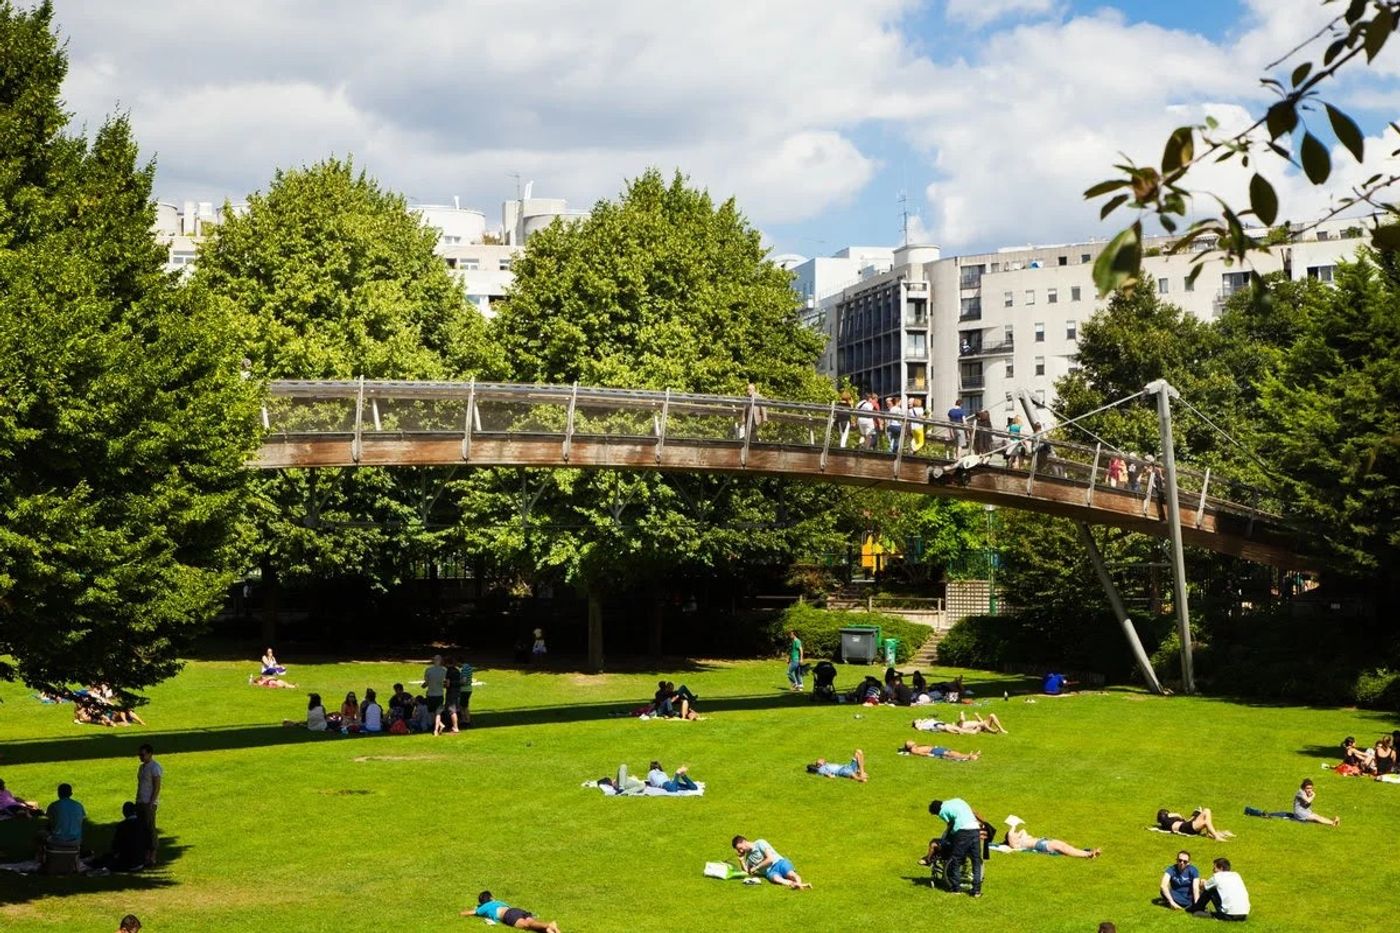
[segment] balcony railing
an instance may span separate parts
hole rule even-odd
[[[960,349],[960,356],[973,358],[994,356],[1009,355],[1014,354],[1014,341],[1006,341],[1001,343],[992,345],[973,345]]]

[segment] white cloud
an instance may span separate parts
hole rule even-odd
[[[1030,15],[1050,13],[1057,7],[1056,0],[948,0],[946,14],[949,19],[967,24],[971,27],[978,28],[1010,15]]]
[[[238,195],[266,184],[274,169],[347,152],[385,183],[419,199],[442,201],[454,194],[490,212],[513,187],[507,172],[536,179],[535,191],[588,204],[652,165],[685,171],[720,198],[734,194],[759,223],[799,221],[852,198],[872,175],[878,162],[856,144],[852,131],[864,121],[889,116],[918,61],[896,26],[911,0],[676,4],[662,14],[647,0],[585,5],[562,0],[466,5],[439,0],[407,6],[359,2],[135,2],[116,5],[96,0],[70,0],[59,5],[60,28],[70,35],[71,73],[65,89],[70,105],[91,125],[117,106],[128,108],[142,146],[158,156],[158,190],[168,197]]]

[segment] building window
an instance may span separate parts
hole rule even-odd
[[[1045,342],[1045,324],[1042,322],[1038,322],[1034,324],[1034,338],[1035,342]]]
[[[1001,271],[1001,262],[993,262],[990,266],[990,272],[996,273]]]
[[[977,320],[981,318],[981,306],[980,297],[969,297],[967,298],[962,298],[960,304],[961,309],[960,314],[960,318],[964,320]]]
[[[1068,257],[1064,255],[1058,256],[1058,265],[1063,267],[1068,265]]]
[[[1230,272],[1221,274],[1221,297],[1228,297],[1248,286],[1249,272]]]
[[[459,245],[461,242],[461,237],[453,235],[445,235],[440,238],[444,245]]]
[[[981,393],[964,394],[964,407],[966,412],[976,412],[981,410],[983,406],[983,397]]]
[[[508,257],[499,258],[498,265],[499,271],[510,271],[512,267],[512,259]]]
[[[1157,291],[1159,295],[1165,295],[1169,293],[1169,279],[1164,277],[1157,280]]]
[[[1077,340],[1077,322],[1074,320],[1068,320],[1066,323],[1066,339],[1073,341],[1073,340]]]
[[[985,265],[969,265],[960,267],[960,288],[975,288],[980,286],[980,280],[985,270]]]
[[[1004,307],[1014,307],[1014,295],[1012,291],[1004,291]]]
[[[1319,281],[1325,283],[1333,283],[1335,267],[1332,265],[1325,265],[1323,266],[1317,266],[1307,267],[1307,278]]]
[[[1049,288],[1047,291],[1047,303],[1052,304],[1058,303],[1058,292],[1057,288]]]
[[[477,259],[468,259],[464,258],[458,260],[458,267],[460,270],[471,271],[477,271],[479,267],[479,263]]]
[[[1073,302],[1078,302],[1081,300],[1082,292],[1080,286],[1072,286],[1070,290],[1071,300]]]
[[[921,333],[907,333],[907,350],[909,355],[918,356],[927,356],[927,338],[925,334]]]
[[[1025,303],[1027,306],[1036,304],[1035,294],[1034,290],[1026,290],[1025,295]]]
[[[1183,283],[1184,291],[1190,293],[1195,291],[1195,281],[1192,277],[1188,276],[1184,278]]]
[[[1035,358],[1035,376],[1045,376],[1045,357],[1039,356]]]
[[[1014,342],[1014,326],[1009,324],[1004,326],[1004,343],[1008,346],[1012,346]]]
[[[1081,254],[1080,260],[1081,264],[1085,264],[1090,263],[1092,258],[1090,254]]]
[[[1011,379],[1014,377],[1014,364],[1008,361],[1005,365],[1005,379]]]

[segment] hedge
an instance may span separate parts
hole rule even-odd
[[[819,609],[800,601],[783,611],[769,628],[769,638],[774,649],[780,653],[786,652],[789,644],[788,631],[795,631],[803,644],[806,657],[813,660],[840,658],[840,629],[854,625],[876,625],[881,628],[883,637],[899,639],[896,655],[896,663],[905,663],[913,657],[933,633],[929,627],[890,614],[875,612],[855,612]]]

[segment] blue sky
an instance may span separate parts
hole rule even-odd
[[[650,166],[681,170],[719,196],[733,196],[776,251],[822,255],[849,244],[895,244],[901,236],[899,193],[913,214],[912,237],[955,253],[1018,243],[1074,240],[1112,234],[1079,192],[1107,174],[1118,152],[1153,162],[1172,127],[1213,117],[1241,127],[1268,102],[1256,83],[1262,66],[1335,11],[1316,0],[1135,0],[1111,4],[1040,0],[721,0],[656,5],[652,0],[374,3],[369,0],[219,3],[214,0],[58,0],[57,13],[73,59],[64,95],[89,127],[117,108],[128,111],[145,151],[157,159],[157,195],[170,200],[237,200],[266,185],[275,170],[347,153],[385,184],[421,201],[476,205],[493,223],[518,171],[541,194],[586,206]],[[1394,116],[1400,55],[1388,48],[1374,66],[1338,84],[1335,93],[1374,135]],[[1317,191],[1282,164],[1264,164],[1292,220],[1318,213],[1350,181],[1371,173],[1338,156],[1338,183]],[[1209,169],[1199,183],[1237,197],[1247,176]],[[1396,148],[1375,140],[1373,153]]]

